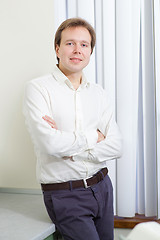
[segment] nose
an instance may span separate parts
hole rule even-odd
[[[75,53],[81,54],[81,48],[79,44],[75,44],[74,50],[74,54]]]

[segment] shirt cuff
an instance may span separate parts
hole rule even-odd
[[[92,131],[94,130],[90,131],[87,131],[85,134],[87,142],[88,147],[88,151],[89,150],[94,148],[96,144],[98,139],[98,135],[97,130],[95,131],[96,130]]]

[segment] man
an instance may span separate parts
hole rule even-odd
[[[113,196],[112,185],[108,174],[107,165],[107,161],[117,158],[121,156],[121,137],[116,123],[114,119],[112,108],[108,98],[105,92],[99,85],[89,83],[85,77],[82,71],[88,64],[95,44],[95,32],[91,25],[84,20],[79,18],[72,18],[63,22],[58,29],[55,36],[55,49],[58,61],[52,74],[35,79],[29,82],[26,87],[24,102],[24,114],[26,118],[26,122],[32,138],[37,156],[37,176],[43,190],[44,200],[48,213],[53,222],[66,240],[113,240]]]

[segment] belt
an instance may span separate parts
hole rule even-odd
[[[103,178],[107,175],[108,171],[108,169],[106,168],[104,168],[102,169],[90,178],[86,179],[79,180],[73,181],[63,182],[59,183],[47,184],[41,184],[41,187],[43,191],[61,190],[73,189],[80,188],[87,188],[92,186],[103,180]]]

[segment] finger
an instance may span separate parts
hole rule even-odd
[[[52,121],[50,122],[54,121],[52,118],[46,115],[43,117],[45,120]]]
[[[72,156],[66,156],[62,157],[64,160],[69,160],[74,161]]]
[[[47,115],[45,115],[45,118],[51,121],[54,121],[54,119]]]
[[[43,117],[42,117],[52,128],[56,128],[56,127],[55,123],[52,122],[48,120]]]
[[[47,116],[43,116],[42,118],[49,123],[51,123],[56,124],[54,120],[51,118]]]
[[[58,130],[56,123],[52,118],[46,115],[42,117],[51,127],[57,130]]]
[[[56,124],[55,124],[48,122],[49,125],[53,128],[57,130],[57,128]]]

